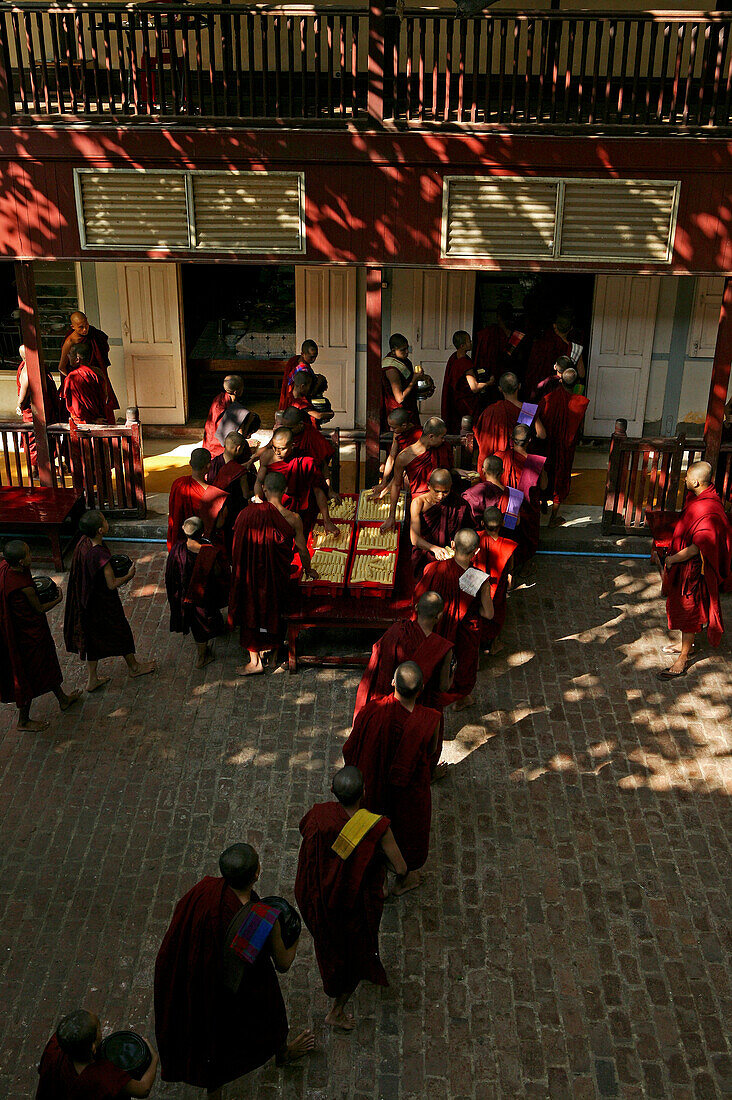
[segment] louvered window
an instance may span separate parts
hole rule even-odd
[[[75,169],[75,184],[80,234],[83,248],[94,249],[231,252],[241,254],[301,254],[305,253],[304,182],[303,173],[158,171]]]
[[[449,257],[612,261],[671,262],[680,185],[677,181],[650,181],[459,176],[445,178],[443,196],[442,256]]]

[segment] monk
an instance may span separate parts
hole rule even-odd
[[[60,604],[63,598],[60,588],[55,600],[40,604],[30,571],[31,557],[29,547],[23,541],[13,540],[6,543],[3,552],[4,559],[0,564],[0,700],[5,703],[15,703],[18,711],[17,729],[38,733],[49,727],[49,721],[31,721],[30,712],[32,700],[49,692],[55,694],[62,712],[67,710],[82,696],[79,690],[66,695],[61,686],[63,678],[54,641],[47,620],[47,613]]]
[[[35,1100],[111,1100],[121,1097],[147,1097],[155,1081],[159,1062],[158,1055],[147,1042],[151,1057],[151,1064],[140,1079],[136,1079],[97,1054],[102,1040],[101,1023],[95,1014],[79,1009],[63,1017],[45,1048],[38,1068],[39,1080]]]
[[[533,430],[523,424],[517,424],[512,433],[511,443],[507,449],[496,456],[503,464],[503,478],[509,490],[518,491],[522,498],[520,505],[518,522],[514,523],[504,520],[505,524],[518,535],[518,544],[516,552],[516,566],[520,569],[534,556],[539,547],[541,511],[541,497],[548,485],[544,456],[528,453],[533,441]],[[513,508],[505,510],[514,515]]]
[[[301,517],[283,504],[287,483],[283,473],[269,471],[265,476],[262,488],[265,502],[248,505],[239,515],[234,530],[231,586],[229,600],[229,626],[240,628],[240,645],[250,653],[244,675],[263,674],[262,653],[276,648],[282,642],[284,617],[290,602],[290,584],[295,548],[299,554],[305,575],[317,580],[317,574],[312,568]]]
[[[420,870],[428,857],[431,820],[431,760],[435,752],[442,719],[441,713],[417,702],[425,684],[420,668],[415,662],[404,662],[397,667],[393,679],[393,693],[386,698],[371,701],[361,710],[343,747],[344,762],[359,769],[364,779],[364,804],[371,812],[388,815],[395,840],[407,866],[407,874],[398,877],[389,893],[398,896],[420,886]]]
[[[525,381],[525,392],[529,394],[532,400],[537,389],[544,380],[552,376],[555,363],[560,356],[568,356],[577,371],[579,380],[584,381],[586,374],[581,338],[573,326],[573,318],[570,310],[564,309],[557,314],[553,323],[544,334],[535,340],[530,351]]]
[[[334,444],[322,435],[319,425],[320,414],[314,410],[305,394],[310,392],[312,385],[311,377],[303,372],[298,372],[293,383],[292,392],[292,404],[284,411],[280,421],[281,426],[289,427],[296,436],[296,449],[299,453],[313,457],[324,473],[335,452]],[[296,419],[290,414],[300,412],[300,417]]]
[[[68,358],[69,371],[63,380],[63,398],[68,411],[70,424],[103,424],[110,423],[107,415],[108,403],[103,378],[92,364],[88,345],[77,344],[71,348]]]
[[[419,440],[422,433],[421,425],[413,420],[413,414],[409,409],[397,408],[389,413],[387,419],[388,430],[392,432],[392,442],[383,467],[381,479],[372,491],[372,498],[379,499],[388,493],[392,478],[395,461],[399,453]]]
[[[518,398],[519,380],[514,372],[506,372],[499,378],[499,389],[503,395],[502,399],[487,407],[481,414],[474,426],[473,433],[479,449],[477,469],[481,471],[486,457],[506,449],[514,426],[520,421],[533,426],[538,438],[545,439],[546,433],[543,425],[537,417],[537,406],[524,403]]]
[[[542,421],[546,426],[548,453],[547,471],[552,499],[552,509],[549,521],[551,527],[560,525],[565,521],[559,514],[560,505],[569,494],[574,457],[585,413],[590,401],[586,398],[573,392],[578,380],[578,372],[571,366],[561,374],[561,386],[548,394],[541,400],[540,413]]]
[[[334,1002],[324,1021],[335,1029],[352,1030],[355,1026],[354,1016],[344,1009],[361,981],[367,980],[379,985],[389,985],[379,954],[378,936],[384,901],[383,888],[387,862],[398,876],[405,876],[408,869],[394,838],[388,818],[371,813],[363,808],[364,788],[363,777],[357,768],[347,766],[335,774],[331,790],[338,801],[316,804],[301,820],[299,828],[303,838],[299,854],[295,891],[298,907],[313,938],[316,956],[325,992]]]
[[[502,532],[504,514],[496,507],[489,507],[484,511],[482,529],[479,533],[480,547],[475,561],[476,567],[485,571],[490,576],[490,589],[494,612],[493,619],[482,619],[481,643],[485,652],[495,656],[503,650],[503,644],[498,637],[505,622],[508,592],[512,582],[513,557],[517,546],[516,538],[506,537],[513,532]]]
[[[439,468],[451,469],[454,465],[452,445],[446,442],[447,428],[441,419],[433,417],[425,421],[420,439],[412,445],[406,448],[398,455],[394,465],[390,491],[390,515],[381,528],[384,533],[396,527],[396,513],[404,476],[408,479],[410,491],[413,497],[427,491],[429,487],[429,479],[433,471]]]
[[[17,401],[16,412],[24,422],[32,424],[33,418],[26,360],[26,352],[25,345],[20,345],[18,352],[21,360],[16,373]],[[46,369],[45,376],[44,407],[46,424],[54,424],[62,421],[61,406],[59,395],[53,376]],[[37,456],[37,449],[34,431],[28,435],[28,453],[31,467],[36,470],[38,465]]]
[[[329,533],[337,535],[338,531],[329,516],[327,494],[328,486],[316,462],[311,456],[295,455],[293,433],[289,428],[279,428],[273,434],[271,442],[261,457],[254,495],[255,500],[262,500],[262,487],[267,472],[276,472],[285,475],[286,489],[282,499],[285,508],[300,514],[306,536],[312,529],[319,512],[324,528]]]
[[[480,523],[486,508],[496,506],[504,515],[508,507],[509,501],[508,487],[503,480],[503,461],[497,455],[488,455],[483,462],[481,472],[482,480],[471,486],[463,492],[462,499],[469,506],[473,522],[473,526],[477,527]]]
[[[450,691],[440,698],[443,707],[455,702],[455,710],[462,710],[475,704],[472,692],[476,682],[480,652],[481,619],[491,619],[494,614],[487,574],[473,567],[479,548],[479,538],[475,531],[467,529],[457,532],[453,541],[454,557],[446,561],[437,561],[429,565],[415,587],[415,599],[419,599],[424,592],[435,591],[444,599],[445,609],[437,629],[443,637],[454,643],[456,664],[454,680]]]
[[[299,938],[285,944],[280,910],[261,901],[254,887],[262,871],[257,851],[247,843],[233,843],[219,857],[220,877],[206,876],[189,890],[178,903],[156,958],[154,981],[155,1029],[159,1048],[162,1080],[206,1088],[210,1098],[221,1099],[223,1086],[275,1058],[278,1065],[287,1065],[314,1049],[313,1033],[305,1030],[289,1043],[287,1014],[276,972],[287,973],[295,959]]]
[[[202,520],[196,516],[186,519],[182,526],[185,539],[175,543],[168,556],[165,573],[166,592],[170,608],[170,631],[184,634],[192,633],[197,652],[196,669],[202,669],[214,659],[212,645],[213,639],[225,633],[225,624],[220,610],[227,602],[231,572],[220,548],[214,546],[204,535]]]
[[[365,705],[375,699],[389,696],[395,669],[406,660],[418,665],[422,675],[425,706],[435,707],[434,699],[441,693],[447,692],[450,685],[453,644],[438,633],[436,629],[444,610],[444,601],[436,592],[425,592],[417,602],[415,620],[401,620],[393,624],[373,646],[369,662],[359,685],[353,718],[354,722]]]
[[[522,358],[524,334],[516,328],[514,311],[510,301],[500,301],[496,308],[497,322],[479,331],[475,336],[473,360],[475,369],[486,372],[488,385],[495,388],[496,381],[505,371],[517,371],[516,360]]]
[[[184,520],[195,514],[203,520],[205,535],[213,541],[220,541],[226,518],[227,492],[213,485],[208,485],[206,479],[211,462],[210,453],[204,448],[196,448],[191,451],[189,461],[191,473],[176,479],[172,484],[169,496],[169,508],[167,532],[167,547],[169,552],[175,543],[183,538],[182,525]]]
[[[63,631],[66,650],[87,662],[88,675],[87,692],[93,692],[109,681],[110,677],[98,675],[98,660],[112,656],[123,656],[130,676],[136,678],[154,672],[156,661],[139,661],[136,656],[134,639],[118,591],[136,575],[135,563],[122,577],[115,577],[110,562],[112,555],[103,540],[109,529],[106,518],[97,509],[84,512],[79,522],[80,539],[74,551],[69,576]]]
[[[217,434],[219,424],[229,404],[242,398],[244,393],[244,379],[239,375],[232,374],[224,377],[223,389],[214,399],[211,405],[204,425],[203,446],[213,458],[222,453],[223,445]]]
[[[732,528],[713,483],[712,466],[703,461],[690,465],[686,477],[687,497],[663,564],[663,591],[665,595],[669,630],[681,630],[680,645],[666,647],[665,652],[678,653],[678,657],[669,668],[658,674],[660,679],[674,679],[685,675],[696,635],[706,627],[709,645],[719,646],[724,630],[719,593],[732,590]]]
[[[244,435],[238,432],[230,432],[225,439],[224,450],[212,460],[205,476],[206,482],[227,494],[223,534],[226,551],[230,555],[235,521],[239,513],[248,502],[252,494],[256,477],[249,463],[252,456],[250,447]]]
[[[449,469],[437,469],[431,474],[427,491],[410,499],[410,538],[412,545],[412,561],[415,577],[420,577],[427,564],[436,560],[444,560],[452,556],[450,547],[455,534],[460,528],[473,526],[470,507],[454,489],[453,477]]]
[[[314,379],[315,375],[312,367],[318,356],[319,351],[317,343],[313,340],[307,339],[302,343],[300,354],[292,357],[286,362],[278,405],[278,409],[283,410],[291,404],[292,386],[297,374],[303,372],[310,375]]]
[[[409,358],[409,340],[402,333],[393,333],[389,340],[389,353],[382,361],[382,399],[381,430],[386,430],[388,414],[394,409],[403,408],[409,412],[416,423],[420,423],[419,406],[417,398],[417,384],[420,372],[414,368]]]
[[[467,416],[474,418],[483,405],[482,399],[494,381],[479,381],[475,371],[475,366],[470,356],[472,345],[470,334],[462,329],[453,334],[452,342],[456,350],[450,357],[446,365],[441,398],[441,416],[447,427],[448,433],[460,434],[462,417]]]
[[[75,311],[69,316],[70,327],[62,346],[58,368],[63,380],[71,368],[70,353],[73,346],[82,343],[89,346],[90,350],[89,364],[101,378],[105,397],[104,406],[104,423],[115,424],[115,411],[121,407],[110,381],[108,371],[110,364],[108,336],[103,331],[92,326],[83,312]],[[65,382],[62,386],[62,394],[65,398]]]
[[[535,398],[538,403],[541,404],[542,399],[562,385],[562,375],[564,371],[573,367],[572,361],[567,355],[562,355],[557,358],[551,375],[543,380],[535,389]]]

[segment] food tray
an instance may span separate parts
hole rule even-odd
[[[355,595],[368,595],[386,598],[392,593],[394,588],[397,564],[397,551],[388,552],[372,551],[353,554],[348,585]],[[386,563],[386,568],[382,575],[384,579],[357,579],[361,574],[364,564],[377,561]]]
[[[351,545],[354,528],[354,524],[338,520],[334,520],[335,524],[339,531],[340,538],[336,541],[334,536],[324,531],[322,522],[317,523],[308,537],[308,547],[311,553],[323,549],[329,549],[341,551],[348,553]]]
[[[383,535],[380,530],[381,524],[366,522],[357,525],[357,537],[354,546],[355,552],[376,551],[396,551],[398,548],[400,531],[399,527]]]
[[[334,521],[354,522],[356,518],[356,514],[358,503],[358,497],[353,494],[340,494],[341,500],[341,504],[336,506],[329,502],[329,512],[330,518]]]
[[[302,572],[299,579],[300,586],[309,593],[320,595],[334,595],[343,591],[345,587],[349,553],[336,550],[316,550],[311,556],[311,567],[322,575],[317,580],[309,580]]]
[[[371,499],[372,490],[361,490],[358,503],[357,522],[375,522],[382,523],[388,519],[390,510],[390,500],[388,496],[378,500]],[[406,513],[406,493],[400,492],[395,518],[398,523],[402,522]]]

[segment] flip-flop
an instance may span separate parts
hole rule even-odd
[[[686,667],[682,671],[676,672],[671,672],[669,669],[661,671],[656,674],[657,678],[663,680],[673,680],[685,676],[687,672]]]

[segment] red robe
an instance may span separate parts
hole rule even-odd
[[[346,764],[359,768],[364,778],[364,806],[371,811],[389,816],[393,834],[410,871],[422,867],[428,857],[431,817],[431,745],[442,720],[441,712],[417,704],[411,713],[393,695],[370,702],[361,710],[343,747],[343,757]]]
[[[431,474],[437,469],[452,469],[454,465],[453,446],[445,441],[439,447],[426,449],[424,453],[416,456],[407,464],[404,471],[408,480],[412,497],[419,495],[427,491]]]
[[[433,546],[448,547],[459,529],[464,528],[473,529],[475,525],[469,504],[465,502],[459,494],[454,491],[444,500],[427,509],[423,509],[420,515],[420,535]],[[433,552],[412,547],[412,561],[415,577],[420,576],[427,564],[436,560]]]
[[[574,456],[583,420],[589,401],[586,397],[570,392],[562,385],[543,397],[539,409],[538,416],[546,428],[548,453],[547,470],[550,491],[556,504],[561,503],[569,494]]]
[[[520,512],[520,522],[515,532],[518,540],[517,565],[522,564],[530,559],[538,549],[540,537],[541,506],[538,484],[546,462],[543,456],[531,454],[526,456],[518,454],[510,444],[507,449],[498,453],[503,463],[503,480],[507,486],[520,490],[524,497]]]
[[[51,374],[46,371],[46,386],[44,402],[46,425],[57,423],[62,420],[60,399],[55,382]],[[32,424],[33,418],[30,391],[28,390],[21,406],[21,415],[24,422]],[[33,467],[37,466],[37,450],[34,432],[28,438],[30,460]],[[26,366],[25,362],[21,362],[17,368],[16,377],[17,396],[20,400],[21,380],[21,375]]]
[[[697,633],[707,624],[707,639],[712,646],[719,646],[724,629],[720,601],[720,592],[732,591],[732,527],[714,486],[710,486],[697,496],[689,494],[675,528],[669,550],[671,556],[694,543],[700,554],[683,563],[669,567],[663,573],[663,590],[667,600],[668,629],[676,629],[689,633]]]
[[[74,423],[108,423],[107,402],[103,381],[92,367],[79,365],[64,378],[63,395],[68,411],[70,421]]]
[[[315,459],[310,456],[294,455],[284,461],[273,461],[267,468],[267,472],[280,472],[286,477],[287,487],[282,499],[283,505],[289,510],[300,514],[306,536],[312,529],[318,514],[318,507],[314,491],[317,486],[327,495],[327,485]]]
[[[167,534],[167,545],[169,552],[175,542],[182,540],[185,536],[182,530],[182,525],[186,519],[197,516],[203,521],[206,537],[211,538],[216,528],[216,522],[222,507],[227,503],[228,493],[214,486],[201,485],[192,475],[186,475],[174,480],[169,497],[169,512]]]
[[[102,418],[106,423],[115,424],[115,412],[120,406],[108,375],[108,369],[110,364],[108,336],[102,331],[90,325],[88,332],[79,342],[88,343],[91,348],[91,366],[95,368],[102,381],[103,393],[103,414]],[[62,382],[61,396],[66,399],[65,378]],[[74,330],[69,329],[64,338],[65,341]]]
[[[73,1063],[63,1051],[54,1035],[46,1045],[38,1068],[39,1080],[34,1100],[113,1100],[127,1095],[126,1088],[132,1078],[127,1072],[118,1068],[106,1059],[99,1059],[88,1066],[78,1075]]]
[[[482,524],[484,510],[490,507],[498,507],[504,515],[509,502],[509,496],[507,490],[502,490],[492,483],[480,481],[463,492],[462,497],[469,507],[472,515],[474,526]]]
[[[493,324],[478,332],[475,338],[473,350],[473,358],[476,368],[485,370],[494,377],[496,384],[502,373],[511,370],[517,371],[516,358],[523,358],[522,354],[523,348],[519,351],[523,337],[517,329],[507,335],[499,324]]]
[[[361,980],[367,980],[379,985],[389,985],[379,954],[378,934],[384,903],[383,889],[385,862],[380,843],[390,824],[388,817],[379,818],[345,862],[332,849],[332,845],[349,818],[345,810],[337,801],[315,805],[301,820],[299,828],[303,838],[299,854],[295,891],[297,904],[304,921],[312,936],[324,990],[329,998],[353,992]]]
[[[480,404],[480,396],[471,390],[467,380],[467,372],[474,369],[474,364],[469,355],[458,356],[456,351],[450,357],[446,365],[441,398],[441,417],[447,426],[448,434],[459,434],[462,416],[475,416],[476,409]]]
[[[511,441],[513,430],[517,423],[521,409],[506,399],[502,399],[487,407],[480,416],[474,426],[473,431],[479,450],[477,470],[481,477],[484,463],[486,458],[506,449]]]
[[[310,364],[305,363],[302,359],[301,355],[295,355],[288,360],[285,365],[278,406],[278,411],[282,411],[292,404],[292,389],[295,376],[298,372],[303,371],[307,372],[314,381],[315,374]]]
[[[475,560],[476,567],[482,569],[489,574],[491,593],[495,616],[490,620],[482,619],[482,635],[481,640],[484,647],[490,644],[500,633],[505,621],[506,612],[508,579],[507,566],[518,544],[514,539],[503,536],[492,538],[484,531],[479,533],[481,547]]]
[[[227,552],[230,557],[235,522],[241,510],[246,506],[253,491],[256,477],[251,467],[247,469],[237,460],[224,461],[223,452],[211,461],[206,477],[207,483],[227,493],[227,509],[224,527],[224,540]],[[248,454],[242,456],[245,462],[251,452],[247,445]],[[242,488],[242,476],[245,488]]]
[[[166,591],[170,609],[170,631],[186,635],[191,632],[196,643],[203,643],[225,632],[225,624],[220,610],[227,602],[230,579],[230,572],[221,550],[211,545],[202,545],[200,551],[195,553],[188,548],[186,540],[174,544],[168,556],[165,572]]]
[[[225,411],[228,404],[235,400],[235,395],[221,391],[214,399],[211,405],[204,425],[203,442],[203,447],[208,450],[213,458],[221,454],[224,448],[216,435],[219,422]]]
[[[293,454],[300,456],[312,457],[321,469],[328,463],[335,453],[335,448],[332,442],[324,437],[310,416],[306,416],[302,432],[294,438]],[[292,407],[303,408],[299,404]]]
[[[403,388],[408,385],[413,376],[413,367],[410,359],[398,360],[389,354],[382,362],[382,398],[381,431],[388,431],[388,414],[396,409],[404,409],[412,414],[412,419],[416,424],[421,424],[416,388],[408,396],[400,406],[394,397],[390,381],[387,375],[387,371],[393,369],[399,373]],[[407,367],[410,375],[406,378],[399,368]]]
[[[223,982],[224,942],[231,920],[243,908],[240,900],[222,878],[207,876],[179,900],[157,956],[154,980],[155,1028],[163,1081],[183,1082],[212,1090],[264,1064],[285,1045],[288,1029],[286,1010],[272,960],[270,941],[266,942],[254,962],[248,965],[239,992],[232,993]]]
[[[67,652],[76,653],[84,660],[92,661],[111,656],[125,656],[135,652],[134,639],[125,614],[118,589],[108,589],[103,569],[113,556],[105,544],[95,545],[89,537],[83,536],[75,547],[68,579],[64,621],[64,641]]]
[[[443,707],[471,694],[476,682],[480,652],[482,617],[479,613],[478,597],[474,597],[460,589],[459,582],[464,571],[453,558],[445,561],[437,561],[427,566],[421,579],[416,582],[414,593],[415,603],[426,591],[436,591],[443,599],[445,606],[443,615],[436,629],[444,638],[453,643],[455,648],[456,668],[454,682],[449,692],[440,695],[437,701]]]
[[[558,335],[552,325],[540,336],[534,340],[529,356],[525,380],[525,393],[530,397],[535,394],[537,387],[554,373],[554,366],[559,356],[570,356],[573,343],[582,344],[581,340],[575,331],[570,331],[568,340]],[[543,420],[540,413],[539,418]]]
[[[421,425],[417,424],[408,429],[400,435],[396,436],[397,442],[397,454],[416,443],[421,438],[422,432]]]
[[[269,502],[260,504],[250,504],[240,513],[235,524],[232,557],[232,576],[229,600],[229,627],[239,626],[241,646],[258,651],[278,645],[283,635],[283,620],[289,602],[290,582],[294,552],[293,528]]]
[[[354,722],[364,706],[372,700],[388,696],[392,690],[392,680],[397,666],[406,661],[412,661],[419,665],[422,672],[424,684],[422,699],[426,701],[437,694],[437,686],[433,680],[438,673],[446,654],[452,649],[452,644],[436,632],[426,635],[416,620],[403,620],[393,624],[373,646],[369,662],[359,685],[353,718]]]
[[[34,611],[22,590],[33,587],[33,578],[28,568],[16,573],[3,559],[0,563],[0,701],[7,703],[15,702],[19,706],[26,706],[35,698],[60,687],[63,679],[52,634],[45,613]]]

